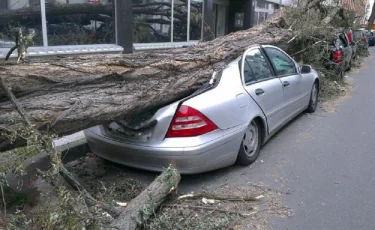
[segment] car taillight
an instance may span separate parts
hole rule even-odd
[[[200,112],[197,110],[188,106],[182,105],[178,110],[175,115],[171,123],[168,131],[165,138],[182,137],[190,137],[202,135],[215,130],[219,128],[214,123]]]
[[[342,58],[343,54],[342,51],[335,51],[332,53],[333,61],[333,62],[337,63],[341,63],[343,60],[343,56]]]

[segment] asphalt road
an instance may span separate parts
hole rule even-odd
[[[272,229],[281,230],[371,230],[375,229],[375,48],[370,49],[371,55],[360,70],[355,70],[347,75],[347,79],[354,86],[349,95],[333,101],[317,110],[315,114],[302,114],[287,125],[263,147],[258,161],[249,167],[232,166],[224,169],[197,175],[183,176],[179,188],[179,192],[186,193],[206,189],[211,190],[224,185],[234,190],[239,187],[245,187],[251,184],[263,184],[272,189],[290,192],[281,202],[293,211],[293,217],[285,219],[271,217],[270,222]],[[123,167],[126,172],[146,181],[151,182],[157,174]]]
[[[274,188],[290,190],[290,194],[285,197],[284,204],[293,210],[294,216],[287,219],[272,219],[273,229],[306,229],[311,230],[335,229],[344,230],[375,229],[375,48],[371,50],[372,55],[360,70],[355,70],[349,74],[348,79],[354,86],[350,96],[341,99],[330,103],[329,110],[321,108],[313,115],[304,114],[295,119],[265,145],[262,150],[258,162],[249,167],[232,167],[214,172],[195,176],[184,177],[179,189],[186,192],[203,188],[211,188],[225,184],[233,188],[249,183],[257,183],[261,182]],[[331,111],[333,107],[335,111]]]

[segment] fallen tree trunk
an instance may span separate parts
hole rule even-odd
[[[333,11],[329,12],[330,13],[326,16],[327,17],[323,19],[323,24],[327,24],[334,19],[332,18],[334,17],[338,14],[340,10],[341,10],[343,9],[338,7],[333,9],[331,10]]]
[[[156,109],[190,95],[210,79],[214,70],[220,70],[243,53],[249,47],[255,44],[270,44],[278,46],[285,50],[293,46],[293,42],[298,39],[301,31],[296,30],[292,31],[285,19],[283,12],[279,11],[264,23],[247,30],[241,31],[190,47],[154,52],[144,52],[122,55],[94,55],[62,57],[35,59],[23,64],[7,63],[0,68],[0,77],[4,78],[5,84],[9,87],[36,128],[41,131],[50,130],[57,134],[69,134],[99,124],[137,114],[146,111]],[[6,95],[4,91],[0,91],[0,131],[16,125],[23,126],[23,120],[17,113]],[[340,7],[326,15],[319,26],[323,27],[328,25],[340,11]],[[319,1],[312,1],[308,7],[314,7]],[[293,24],[297,19],[291,18],[289,23]]]
[[[39,153],[37,164],[45,168],[52,166],[48,174],[38,168],[34,168],[39,175],[43,176],[43,178],[54,186],[58,188],[56,182],[55,174],[59,173],[71,187],[78,191],[84,198],[87,207],[99,206],[115,219],[115,228],[128,230],[138,229],[155,213],[157,208],[161,205],[168,195],[176,190],[181,178],[179,172],[171,166],[166,169],[140,194],[130,202],[125,209],[121,210],[121,208],[95,199],[74,176],[74,175],[65,168],[60,159],[56,150],[54,153],[50,153],[50,158],[43,157],[44,153],[52,150],[47,145],[41,146],[31,146],[23,147],[5,152],[1,152],[3,157],[8,163],[3,162],[0,169],[3,173],[8,171],[8,179],[12,177],[12,169],[19,168],[20,161],[15,160],[14,157],[25,158],[28,156],[37,156]],[[43,138],[37,129],[36,131],[33,124],[32,124],[17,100],[7,86],[6,86],[2,77],[0,77],[0,85],[11,100],[16,110],[25,122],[27,127],[34,130],[32,131],[37,135],[33,138],[40,140],[43,144]],[[29,158],[28,160],[35,163],[36,158],[33,159]],[[34,176],[29,173],[26,176],[30,178]],[[1,193],[4,197],[3,187],[1,187]],[[50,161],[46,165],[41,161]],[[29,171],[33,171],[32,167],[28,167]],[[124,208],[124,204],[117,203],[119,205]]]
[[[188,48],[170,50],[154,53],[138,53],[123,55],[100,55],[59,57],[44,59],[36,59],[24,64],[17,65],[9,63],[0,68],[0,76],[4,78],[6,84],[12,91],[32,122],[40,130],[44,130],[49,127],[57,134],[65,134],[74,132],[103,122],[121,118],[125,115],[131,115],[153,108],[157,108],[187,96],[207,82],[215,69],[220,69],[243,53],[248,47],[254,44],[273,44],[286,48],[288,40],[292,39],[293,33],[289,31],[281,12],[266,23],[247,30],[238,32]],[[23,120],[19,117],[3,91],[0,91],[0,126],[8,127],[15,123],[21,125]]]
[[[127,230],[138,229],[155,213],[157,208],[163,203],[167,196],[167,195],[176,190],[180,180],[180,175],[176,169],[169,167],[148,186],[142,193],[132,200],[127,206],[114,221],[113,225],[120,229]]]

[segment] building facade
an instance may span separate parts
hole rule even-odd
[[[366,9],[368,4],[368,0],[342,0],[342,4],[345,9],[355,12],[355,15],[356,13],[358,23],[363,24],[365,24],[366,20]]]
[[[367,19],[366,18],[366,10],[368,9],[369,5],[369,0],[326,0],[323,2],[327,5],[334,6],[340,6],[347,10],[354,12],[356,15],[356,19],[359,24],[365,24]]]
[[[281,1],[269,0],[268,1],[262,0],[254,0],[253,5],[254,10],[253,11],[253,25],[257,25],[262,23],[263,22],[275,12],[275,10],[282,8],[285,3]]]
[[[34,46],[29,48],[29,56],[39,56],[44,55],[107,52],[121,52],[126,53],[141,50],[182,47],[196,44],[200,41],[212,39],[236,31],[246,29],[261,23],[283,4],[277,0],[139,0],[0,0],[0,57],[4,57],[9,48],[14,45],[14,28],[21,27],[35,30]]]

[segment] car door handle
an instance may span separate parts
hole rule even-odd
[[[256,95],[262,95],[266,92],[262,89],[256,89],[255,92]]]
[[[283,84],[284,87],[286,87],[290,85],[291,84],[287,81],[284,81]]]

